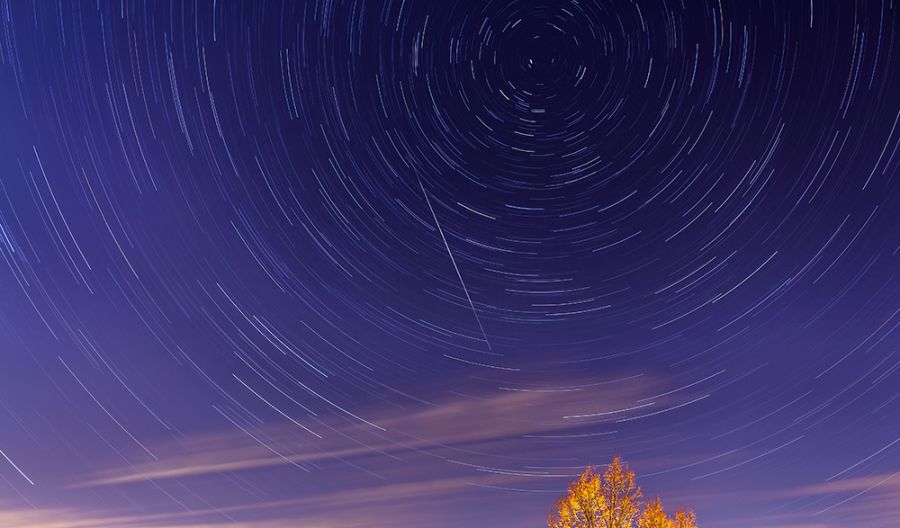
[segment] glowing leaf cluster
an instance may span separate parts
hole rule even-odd
[[[589,466],[581,475],[568,486],[567,494],[558,500],[548,516],[548,528],[697,528],[695,513],[691,510],[678,510],[673,518],[667,515],[658,497],[643,504],[641,488],[635,484],[635,475],[617,455],[601,476],[593,466]]]

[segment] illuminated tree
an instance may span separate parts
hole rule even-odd
[[[673,518],[665,513],[661,502],[658,497],[642,505],[642,492],[635,482],[635,475],[617,455],[601,476],[594,467],[590,466],[574,481],[568,486],[567,494],[558,500],[548,516],[548,528],[697,528],[695,513],[691,510],[678,510]]]
[[[674,528],[673,524],[673,520],[668,517],[663,508],[660,500],[658,497],[653,500],[648,502],[645,506],[638,523],[638,528]]]
[[[673,524],[673,528],[697,528],[695,512],[689,509],[687,510],[682,509],[677,511]]]
[[[549,528],[602,528],[601,517],[605,507],[601,490],[601,482],[600,477],[593,466],[588,466],[579,478],[569,484],[567,495],[557,500],[555,508],[550,514],[548,521]]]
[[[601,501],[601,523],[596,526],[600,528],[631,528],[639,510],[639,502],[642,496],[641,489],[635,485],[635,473],[622,463],[621,457],[616,456],[604,472],[602,477],[600,489]]]

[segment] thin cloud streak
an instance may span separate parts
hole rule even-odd
[[[332,432],[321,440],[304,437],[288,424],[267,425],[255,431],[230,430],[189,437],[179,442],[153,446],[161,460],[104,470],[93,477],[72,485],[78,487],[113,485],[144,481],[178,478],[291,464],[302,466],[332,459],[346,460],[396,457],[401,454],[427,450],[484,447],[504,439],[533,439],[537,436],[608,425],[614,435],[613,421],[623,415],[617,413],[611,418],[588,416],[573,421],[572,416],[587,409],[622,409],[656,388],[657,384],[648,377],[641,377],[613,387],[585,385],[577,390],[556,391],[538,390],[503,390],[471,395],[422,407],[410,413],[399,412],[393,409],[367,413],[386,431],[373,431],[357,424],[319,422]]]

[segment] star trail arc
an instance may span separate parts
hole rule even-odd
[[[1,1],[0,15],[0,526],[296,526],[351,526],[388,518],[402,526],[538,526],[547,510],[536,497],[553,497],[582,466],[622,454],[652,488],[695,506],[704,526],[824,524],[890,527],[899,512],[900,298],[900,80],[897,5],[887,0],[773,2],[638,0],[368,0],[132,2]]]

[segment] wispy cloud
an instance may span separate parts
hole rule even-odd
[[[900,472],[894,473],[882,473],[772,490],[741,493],[730,493],[712,498],[709,502],[732,503],[745,513],[725,522],[721,525],[726,528],[840,528],[848,526],[865,526],[869,528],[895,528],[900,517]]]
[[[542,437],[559,437],[568,432],[589,429],[614,434],[616,420],[631,413],[647,412],[645,408],[633,409],[635,402],[656,388],[650,378],[642,377],[611,385],[587,383],[562,387],[502,387],[492,390],[458,395],[453,399],[408,409],[371,409],[365,416],[374,426],[352,420],[330,420],[306,421],[322,438],[307,434],[290,423],[259,426],[242,425],[235,419],[230,429],[153,446],[160,459],[142,464],[105,469],[75,486],[97,486],[186,477],[291,464],[307,470],[328,459],[400,461],[400,457],[424,451],[483,448],[501,440],[531,440]]]
[[[474,477],[436,479],[362,486],[329,493],[312,494],[290,500],[250,502],[215,508],[168,511],[144,514],[134,514],[86,506],[79,508],[19,509],[0,507],[0,527],[28,528],[216,528],[224,526],[242,528],[357,528],[380,526],[415,526],[426,527],[440,522],[440,518],[429,505],[461,503],[460,492],[476,490],[473,486],[501,486],[511,478],[501,475],[483,475]],[[405,507],[397,508],[397,503],[404,503]]]

